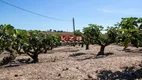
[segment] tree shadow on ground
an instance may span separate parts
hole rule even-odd
[[[82,56],[80,55],[85,55],[87,53],[75,53],[73,54],[68,55],[71,57]]]
[[[142,78],[142,65],[140,69],[135,69],[135,67],[124,67],[122,72],[118,71],[112,72],[114,71],[108,70],[104,70],[99,72],[97,76],[98,79],[101,80],[134,80]]]
[[[142,49],[139,49],[139,52],[142,53]]]
[[[11,67],[16,67],[21,65],[18,64],[9,64],[5,65],[2,67],[6,68]]]
[[[108,52],[103,55],[97,55],[96,54],[95,59],[102,58],[115,54],[111,52]]]
[[[30,58],[26,58],[24,59],[18,59],[10,61],[9,63],[1,66],[2,67],[6,68],[11,67],[15,67],[25,64],[31,64],[32,62]]]
[[[106,54],[102,55],[97,56],[97,54],[91,54],[90,56],[80,59],[76,59],[79,61],[91,59],[95,59],[104,58],[110,55],[113,55],[115,53],[107,52],[109,53],[104,53]],[[87,54],[87,53],[86,52],[86,54]]]
[[[81,59],[77,59],[77,61],[82,61],[90,59],[94,59],[94,56],[90,56],[90,57],[83,58]]]
[[[130,49],[127,49],[123,50],[119,50],[117,51],[122,51],[130,53],[142,53],[142,49],[133,49],[135,50]]]
[[[80,50],[61,50],[64,52],[78,52]]]
[[[127,52],[132,52],[134,50],[128,49],[124,49],[126,50],[121,50]]]
[[[58,50],[49,50],[48,49],[47,54],[51,54],[57,52],[76,52],[80,50],[74,50],[64,49],[60,49]],[[45,53],[44,52],[44,54],[45,54]]]
[[[24,58],[26,59],[22,58],[24,59],[16,59],[16,61],[18,61],[20,63],[26,63],[27,64],[32,63],[30,58]]]
[[[76,52],[80,50],[78,50],[71,50],[68,52]]]

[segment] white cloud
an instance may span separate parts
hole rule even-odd
[[[96,10],[100,12],[110,13],[117,14],[130,15],[141,15],[142,13],[142,9],[130,8],[126,9],[114,8],[100,8]]]

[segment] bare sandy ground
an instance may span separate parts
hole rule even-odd
[[[142,61],[142,55],[141,48],[139,48],[129,47],[127,52],[123,51],[122,52],[123,47],[115,45],[111,45],[106,47],[105,52],[109,54],[114,54],[101,58],[95,58],[95,57],[98,52],[100,48],[100,46],[96,45],[91,45],[90,48],[90,50],[85,50],[85,46],[84,48],[78,47],[80,46],[72,47],[71,46],[59,47],[52,50],[54,51],[49,51],[50,54],[40,54],[39,57],[39,63],[33,64],[25,64],[18,66],[14,67],[0,68],[0,80],[97,80],[97,76],[98,72],[102,70],[120,71],[124,70],[121,68],[125,67],[129,67],[140,64]],[[28,58],[28,56],[22,56],[24,55],[17,57],[17,59]]]

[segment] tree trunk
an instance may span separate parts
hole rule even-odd
[[[124,47],[123,50],[124,51],[128,48],[126,47]]]
[[[50,49],[46,48],[44,52],[44,53],[48,53],[46,52]]]
[[[73,43],[74,48],[75,47],[75,43]]]
[[[0,64],[1,65],[5,65],[9,63],[17,57],[13,55],[15,54],[10,53],[10,55],[3,58]]]
[[[57,49],[58,45],[58,44],[56,44],[55,46]]]
[[[50,45],[49,50],[52,50],[53,48],[53,46],[51,46]]]
[[[83,42],[81,46],[83,49],[84,46]]]
[[[89,50],[89,44],[86,44],[86,50]]]
[[[98,54],[96,55],[105,55],[104,52],[104,50],[106,46],[102,45]]]
[[[33,61],[31,62],[36,63],[38,62],[38,54],[34,54],[32,57]]]
[[[77,45],[80,46],[80,43]]]

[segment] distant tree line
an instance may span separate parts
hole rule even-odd
[[[50,29],[46,31],[49,32],[66,32],[68,31],[58,30],[54,30]]]

